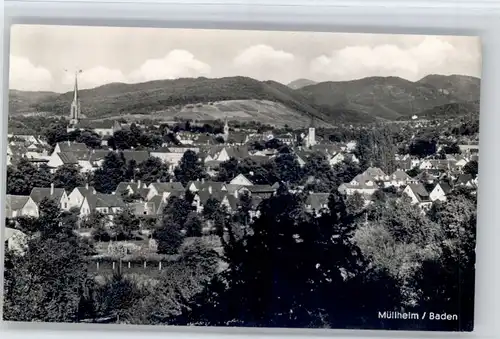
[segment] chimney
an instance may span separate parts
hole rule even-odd
[[[173,178],[171,178],[168,180],[172,183],[173,182]]]
[[[69,147],[70,145],[71,144],[69,140],[68,139],[67,143]]]
[[[209,193],[211,196],[212,192],[212,188],[211,184],[208,188]]]
[[[85,188],[88,189],[89,189],[89,185],[90,184],[86,183]]]
[[[160,179],[158,177],[157,182],[158,183],[160,183]]]
[[[204,183],[205,181],[204,177],[203,179],[202,177],[201,182]]]
[[[133,183],[134,183],[134,179],[131,179],[130,182]]]
[[[141,187],[141,180],[139,180],[137,181],[138,189],[142,188]]]
[[[51,197],[54,193],[54,185],[55,184],[51,183],[50,192]]]

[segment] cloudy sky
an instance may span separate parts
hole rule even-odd
[[[238,75],[248,76],[261,80],[275,80],[286,84],[298,78],[305,78],[317,81],[336,81],[356,79],[368,76],[398,76],[414,81],[428,74],[459,74],[481,76],[481,48],[479,39],[471,37],[387,35],[331,33],[207,30],[62,26],[16,25],[11,28],[10,73],[10,88],[22,90],[44,90],[62,92],[72,90],[75,69],[83,69],[79,82],[81,88],[90,88],[113,82],[135,83],[153,80],[203,76],[213,78]]]

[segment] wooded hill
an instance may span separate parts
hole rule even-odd
[[[238,117],[243,111],[247,120],[255,119],[267,124],[266,117],[270,120],[276,120],[278,113],[270,109],[253,115],[252,109],[245,110],[243,100],[273,102],[279,104],[280,114],[279,119],[283,124],[287,124],[287,118],[282,109],[288,110],[296,123],[298,116],[304,116],[303,122],[313,119],[331,124],[340,123],[362,123],[380,120],[396,120],[452,103],[460,103],[479,100],[480,79],[457,75],[448,76],[430,75],[415,83],[398,77],[370,77],[357,80],[337,82],[324,82],[310,85],[295,89],[274,81],[260,81],[246,77],[230,77],[214,79],[201,78],[184,78],[173,80],[161,80],[135,84],[115,83],[80,91],[82,113],[89,118],[99,118],[135,114],[160,114],[167,119],[176,116],[182,116],[187,106],[197,105],[204,119],[220,119],[220,111],[225,111],[230,116]],[[68,115],[73,93],[58,94],[50,92],[27,92],[10,90],[10,115],[40,112],[46,112],[57,115]],[[202,112],[204,107],[212,106],[239,99],[240,105],[236,108],[221,107],[216,113]],[[259,111],[259,106],[254,106],[253,110]]]

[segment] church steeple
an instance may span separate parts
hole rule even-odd
[[[229,129],[227,115],[226,115],[224,123],[223,132],[223,136],[225,142],[226,140],[226,143],[229,137]]]
[[[310,148],[315,145],[316,145],[315,128],[314,125],[314,116],[311,116],[311,120],[305,140],[305,146],[306,148]]]
[[[83,72],[81,71],[83,70],[79,70],[75,72],[75,80],[74,87],[73,100],[71,104],[70,117],[70,125],[74,125],[78,124],[80,117],[80,102],[78,94],[78,74]]]

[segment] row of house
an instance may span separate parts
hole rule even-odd
[[[112,194],[106,194],[98,193],[92,186],[78,187],[68,194],[61,188],[54,188],[53,184],[48,188],[34,188],[29,196],[7,195],[7,217],[12,218],[23,216],[29,216],[38,217],[40,204],[44,198],[55,200],[61,209],[67,211],[71,209],[76,209],[80,218],[85,218],[95,211],[110,217],[126,208],[130,208],[132,212],[139,216],[155,216],[161,214],[170,197],[174,196],[183,197],[187,189],[193,193],[193,209],[199,213],[203,212],[203,207],[210,198],[215,198],[230,211],[236,211],[238,200],[242,195],[247,194],[251,197],[252,204],[255,208],[262,200],[271,196],[277,189],[278,185],[255,185],[243,175],[238,175],[230,183],[225,183],[201,180],[188,183],[185,188],[180,182],[157,182],[146,184],[139,181],[124,182],[119,184],[116,191]],[[132,202],[126,203],[124,199],[127,195],[133,197]]]
[[[478,185],[478,179],[476,175],[475,179],[471,174],[461,173],[455,176],[450,172],[442,172],[437,175],[434,175],[425,171],[412,178],[405,172],[401,170],[397,170],[389,175],[385,174],[380,168],[371,167],[357,176],[349,182],[341,184],[338,191],[348,196],[350,195],[359,194],[369,199],[378,190],[391,187],[396,189],[407,195],[414,204],[418,204],[422,207],[427,207],[436,201],[447,201],[446,196],[451,192],[454,187],[465,187],[471,189],[476,189]]]

